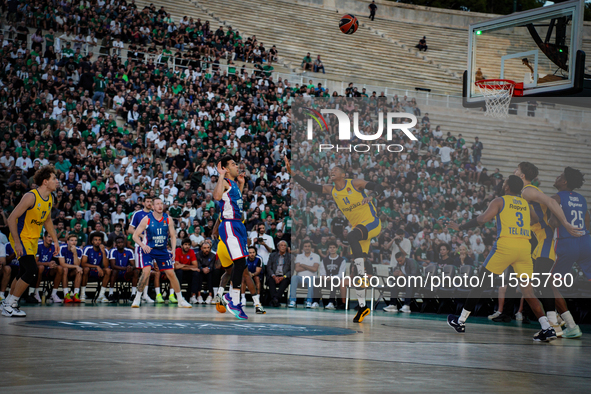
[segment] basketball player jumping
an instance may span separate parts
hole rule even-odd
[[[520,197],[524,182],[517,176],[511,174],[503,184],[504,196],[495,198],[484,213],[460,226],[456,223],[449,223],[447,227],[460,231],[483,225],[496,217],[497,225],[497,239],[490,253],[483,264],[484,269],[497,275],[501,275],[506,268],[511,265],[518,278],[525,274],[532,279],[533,267],[531,255],[530,237],[531,223],[536,223],[538,219],[525,199]],[[530,281],[521,286],[522,293],[543,328],[533,336],[534,341],[549,341],[557,338],[555,332],[544,313],[539,301],[536,297]],[[483,283],[471,290],[464,305],[461,316],[449,315],[447,320],[449,325],[458,333],[465,333],[465,322],[477,303],[483,291],[490,286],[490,279],[483,275]]]
[[[38,272],[36,257],[39,239],[44,225],[55,245],[59,245],[58,237],[51,219],[51,211],[53,204],[53,199],[51,193],[57,189],[58,183],[54,168],[50,166],[45,166],[37,170],[33,178],[37,188],[23,195],[21,200],[8,218],[8,225],[10,232],[9,241],[19,261],[19,273],[11,284],[9,296],[4,300],[1,307],[3,316],[12,317],[25,317],[26,313],[20,310],[18,304],[20,298],[30,285],[36,283]],[[57,248],[54,249],[54,256],[58,254]]]
[[[172,287],[177,295],[178,307],[187,308],[192,308],[192,305],[183,298],[179,282],[173,270],[175,258],[176,233],[173,221],[167,214],[163,213],[164,205],[161,199],[157,198],[153,200],[153,211],[143,218],[133,234],[133,240],[141,247],[144,254],[143,261],[139,267],[142,271],[138,285],[138,291],[132,305],[132,308],[139,308],[144,288],[147,286],[152,268],[152,265],[155,261],[161,271],[164,271]],[[169,237],[173,246],[172,251],[172,258],[167,248]],[[140,238],[145,230],[145,240]]]
[[[584,177],[580,171],[570,167],[566,167],[563,173],[556,178],[554,186],[559,192],[550,198],[559,203],[568,223],[574,224],[583,229],[584,235],[580,237],[573,237],[558,221],[553,214],[549,221],[552,226],[556,228],[556,239],[555,243],[556,261],[552,269],[552,274],[563,276],[568,273],[572,273],[573,263],[577,263],[587,278],[591,278],[591,250],[590,219],[586,198],[573,190],[583,187]],[[566,323],[566,328],[563,333],[562,338],[577,338],[582,336],[582,332],[574,320],[563,297],[558,289],[553,288],[556,308]]]
[[[315,185],[298,175],[293,175],[289,159],[285,156],[286,169],[305,190],[322,194],[330,194],[353,228],[347,236],[354,258],[354,263],[358,276],[363,276],[365,272],[364,260],[368,254],[371,239],[379,235],[381,231],[381,223],[372,199],[380,195],[384,188],[379,184],[359,179],[348,179],[343,168],[336,166],[330,170],[330,179],[334,184]],[[371,310],[365,305],[365,288],[355,289],[359,304],[359,309],[353,321],[361,323]],[[365,194],[364,190],[373,191],[369,196]]]
[[[240,293],[240,287],[246,266],[247,246],[247,233],[243,221],[243,206],[242,191],[245,183],[244,176],[239,173],[238,166],[232,156],[227,155],[222,158],[217,166],[219,178],[213,192],[213,198],[220,202],[221,220],[218,229],[219,237],[221,242],[218,246],[218,256],[220,256],[220,248],[224,246],[230,259],[220,259],[224,268],[229,272],[230,260],[234,263],[231,275],[231,280],[234,285],[230,293],[223,296],[222,300],[230,312],[239,319],[244,320],[249,319],[242,308]],[[222,293],[224,286],[220,286]]]

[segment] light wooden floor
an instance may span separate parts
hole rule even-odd
[[[354,312],[269,308],[267,315],[255,315],[251,307],[246,308],[251,318],[246,322],[239,322],[228,314],[218,314],[213,306],[201,306],[188,310],[165,306],[147,306],[134,311],[127,306],[64,306],[23,307],[28,314],[26,319],[0,318],[0,393],[136,393],[166,392],[175,393],[346,392],[499,392],[587,392],[591,383],[591,335],[589,328],[581,340],[557,340],[549,344],[535,343],[530,338],[538,329],[537,325],[496,325],[483,318],[470,318],[466,334],[458,335],[448,327],[443,316],[414,314],[398,316],[377,311],[360,324],[352,323]],[[39,320],[70,321],[107,321],[127,320],[194,321],[242,324],[312,325],[353,329],[354,334],[325,336],[213,335],[95,331],[31,327],[21,324]]]

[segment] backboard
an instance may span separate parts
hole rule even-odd
[[[525,101],[532,97],[560,97],[577,95],[583,91],[585,54],[582,50],[584,0],[574,0],[546,7],[538,8],[476,23],[470,25],[467,69],[464,75],[464,106],[469,107],[484,106],[484,99],[474,82],[484,79],[507,79],[519,84],[514,93],[513,101]]]

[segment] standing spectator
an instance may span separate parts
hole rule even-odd
[[[483,144],[480,142],[478,137],[475,137],[475,141],[472,146],[473,163],[476,164],[480,161],[482,153],[483,148]]]
[[[375,0],[372,0],[372,2],[368,7],[370,10],[370,14],[369,19],[373,21],[374,20],[377,8],[377,7],[375,4]]]
[[[405,237],[405,231],[400,228],[396,230],[395,235],[390,241],[385,244],[384,248],[386,249],[392,248],[391,258],[390,261],[384,264],[389,264],[394,268],[397,263],[396,256],[399,252],[403,252],[405,255],[405,257],[410,256],[411,251],[412,247],[411,241]]]
[[[428,48],[426,41],[426,36],[423,36],[423,37],[415,47],[420,51],[422,50],[426,52]]]
[[[441,158],[441,162],[444,167],[448,165],[451,161],[451,154],[454,150],[448,146],[449,145],[445,142],[442,143],[442,149],[441,147],[439,151]]]

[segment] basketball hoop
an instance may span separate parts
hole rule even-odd
[[[513,81],[505,79],[487,79],[475,82],[475,84],[479,89],[485,100],[486,108],[487,109],[485,115],[495,118],[506,118],[508,114],[508,110],[516,83]]]

